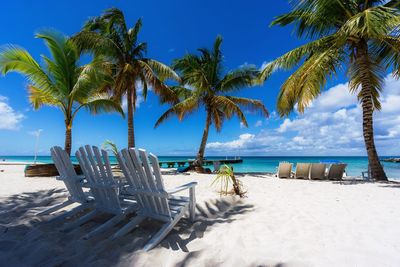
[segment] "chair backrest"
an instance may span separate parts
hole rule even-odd
[[[114,180],[107,152],[104,150],[100,150],[99,147],[86,145],[85,147],[80,147],[76,153],[76,156],[80,164],[82,170],[87,180],[87,185],[90,189],[95,199],[95,204],[97,209],[103,211],[118,214],[122,212],[118,193],[118,189]]]
[[[338,180],[342,179],[346,168],[347,164],[332,164],[329,169],[327,177],[327,179]]]
[[[60,178],[64,183],[70,195],[70,199],[76,202],[83,203],[87,201],[87,198],[83,191],[81,182],[81,178],[77,175],[75,171],[69,156],[65,150],[58,146],[53,146],[50,150],[53,161],[57,169]]]
[[[278,177],[281,178],[290,178],[291,176],[292,167],[292,163],[285,162],[281,162],[279,163],[278,172]]]
[[[142,149],[128,148],[130,149],[124,149],[118,153],[117,158],[120,166],[128,182],[135,193],[137,200],[141,207],[141,212],[147,216],[162,220],[168,221],[172,220],[171,212],[168,201],[168,195],[165,189],[160,170],[158,158],[152,154],[148,155],[146,151]]]
[[[310,173],[310,179],[325,179],[326,164],[318,163],[313,163],[311,164]]]
[[[309,179],[310,169],[311,164],[309,163],[297,163],[296,168],[295,174],[295,178],[300,179]]]

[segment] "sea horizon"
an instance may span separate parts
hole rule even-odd
[[[241,163],[232,164],[236,173],[259,173],[264,172],[275,173],[280,161],[287,161],[293,163],[295,165],[300,162],[311,163],[318,163],[322,160],[323,161],[331,160],[347,164],[346,173],[350,176],[361,176],[361,172],[366,171],[368,167],[368,160],[367,156],[236,156],[244,160]],[[400,163],[384,162],[383,163],[385,170],[389,178],[394,179],[400,179]],[[4,161],[34,163],[34,156],[0,156],[0,162]],[[160,162],[178,161],[182,161],[195,158],[195,155],[184,155],[182,156],[158,156]],[[52,163],[51,156],[37,156],[36,163]],[[234,156],[206,156],[206,158],[216,160],[236,157]],[[110,155],[110,162],[115,165],[117,161],[114,156]],[[393,158],[400,157],[400,156],[380,156],[380,159]],[[75,156],[71,156],[72,162],[77,163]],[[168,167],[164,163],[163,168]],[[212,166],[207,166],[212,169]],[[174,166],[176,169],[177,165]]]

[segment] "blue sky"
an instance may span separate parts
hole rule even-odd
[[[100,15],[105,8],[118,7],[124,11],[128,24],[132,25],[139,18],[143,18],[143,26],[139,39],[148,43],[148,56],[168,64],[177,58],[200,47],[210,47],[218,34],[224,38],[222,47],[227,71],[243,64],[253,64],[260,66],[304,42],[293,36],[291,27],[281,28],[268,26],[274,17],[289,10],[289,4],[285,1],[248,0],[200,1],[154,1],[84,1],[23,1],[16,0],[3,2],[0,22],[3,27],[0,44],[17,44],[25,48],[38,60],[40,55],[48,53],[42,41],[34,38],[34,32],[44,28],[55,28],[70,36],[77,32],[89,17]],[[355,96],[347,94],[346,79],[341,76],[328,85],[322,99],[303,115],[294,113],[288,118],[277,118],[274,113],[277,95],[280,86],[289,73],[275,73],[265,86],[242,90],[238,95],[261,99],[272,113],[270,120],[248,113],[249,128],[242,127],[237,119],[227,122],[220,133],[211,130],[207,150],[210,155],[364,155],[363,143],[360,138],[361,120]],[[0,78],[0,155],[32,155],[34,148],[33,131],[41,129],[40,154],[47,155],[51,145],[64,145],[64,128],[62,112],[53,108],[43,108],[34,112],[27,101],[26,81],[19,74],[10,74]],[[153,128],[154,122],[167,109],[166,105],[160,106],[157,97],[151,94],[147,101],[138,107],[135,121],[137,145],[160,155],[194,155],[200,142],[205,119],[204,112],[199,112],[181,123],[175,117],[158,128]],[[75,120],[73,131],[73,149],[87,143],[99,145],[106,139],[114,140],[120,148],[126,145],[126,122],[117,114],[93,116],[82,110]],[[399,93],[393,88],[383,95],[384,111],[377,116],[378,150],[383,154],[396,154],[396,148],[389,144],[397,139],[400,129],[392,127],[400,121],[398,110],[392,102],[398,100]],[[398,85],[389,75],[388,80],[394,88]],[[384,121],[389,117],[393,120],[388,123]]]

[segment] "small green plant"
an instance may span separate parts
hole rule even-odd
[[[219,182],[220,184],[220,188],[219,192],[221,196],[224,195],[237,195],[241,197],[242,198],[246,196],[247,191],[244,191],[242,182],[235,177],[234,173],[233,168],[227,165],[223,165],[219,170],[216,177],[212,183],[211,185],[213,185]],[[229,190],[230,185],[232,185],[232,189]]]
[[[111,151],[116,157],[118,153],[118,149],[115,143],[109,140],[106,140],[102,145],[102,147],[104,150]]]

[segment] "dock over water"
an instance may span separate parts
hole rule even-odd
[[[228,159],[217,159],[207,160],[207,159],[203,161],[203,165],[205,166],[209,166],[214,164],[214,162],[218,162],[221,164],[236,164],[244,162],[242,161],[244,160],[239,157],[234,157],[236,158]],[[195,160],[185,160],[181,161],[167,161],[159,162],[160,167],[165,167],[169,168],[180,167],[190,166],[194,161]]]

